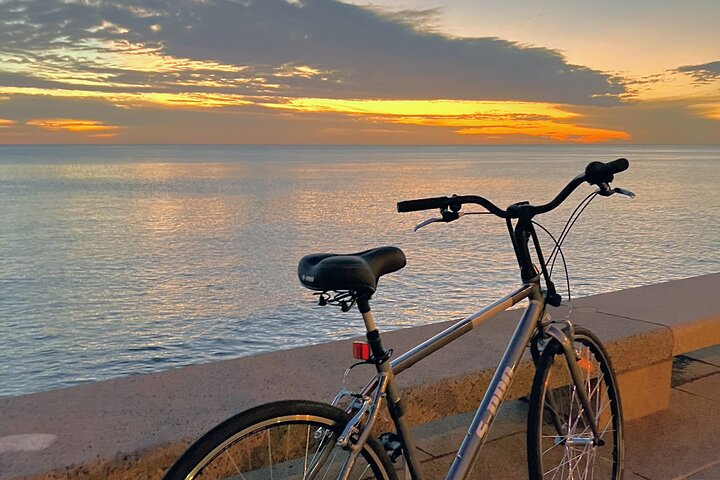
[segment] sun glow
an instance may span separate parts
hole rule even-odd
[[[121,128],[120,126],[107,125],[102,122],[91,120],[65,119],[35,119],[27,122],[27,125],[34,126],[45,129],[50,130],[68,131],[76,133],[92,134],[94,136],[99,136],[106,137],[115,135],[117,130]]]
[[[505,126],[501,125],[490,125],[461,129],[456,132],[461,135],[486,135],[493,136],[516,135],[526,135],[536,137],[543,137],[561,141],[584,143],[592,143],[613,140],[629,140],[630,136],[627,132],[596,128],[546,121],[538,121],[530,123],[519,123]]]
[[[493,101],[447,100],[443,99],[433,100],[355,100],[333,99],[300,98],[288,100],[285,104],[268,104],[264,106],[312,112],[335,112],[361,114],[404,116],[427,116],[452,117],[473,115],[477,116],[520,115],[530,115],[545,116],[555,118],[571,118],[579,116],[551,104],[543,103],[508,101],[503,102]]]
[[[720,101],[713,103],[703,103],[691,106],[691,109],[695,110],[701,116],[708,119],[716,120],[720,120]]]
[[[576,125],[568,120],[579,120],[580,115],[571,111],[560,105],[536,102],[504,101],[470,101],[441,99],[437,100],[353,100],[301,98],[290,99],[283,103],[264,103],[266,107],[318,113],[341,113],[363,117],[376,122],[380,122],[435,127],[445,127],[456,128],[455,133],[459,135],[509,136],[524,135],[562,141],[579,142],[598,142],[610,140],[626,140],[630,138],[629,134],[622,131]]]
[[[98,61],[109,66],[138,72],[152,72],[169,73],[187,71],[205,71],[238,73],[248,68],[244,66],[232,65],[211,61],[187,59],[163,54],[161,48],[157,47],[151,48],[141,44],[119,41],[103,43],[98,49]]]
[[[252,103],[243,96],[234,94],[218,94],[199,92],[175,93],[150,92],[136,93],[113,93],[89,90],[55,89],[49,89],[33,87],[0,87],[0,94],[17,95],[29,95],[71,98],[89,98],[105,100],[121,107],[136,107],[153,105],[169,107],[204,108],[213,108],[217,107],[243,105]]]

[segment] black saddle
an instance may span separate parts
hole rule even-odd
[[[307,255],[300,260],[298,267],[298,275],[302,284],[311,290],[322,291],[337,291],[348,290],[357,292],[363,295],[371,296],[376,290],[378,278],[383,275],[397,271],[406,266],[406,257],[402,250],[396,247],[388,246],[377,248],[354,254],[338,254],[324,253]]]

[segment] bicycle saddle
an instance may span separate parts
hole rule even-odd
[[[351,290],[370,296],[375,292],[379,277],[399,270],[406,265],[406,257],[402,250],[396,247],[384,246],[353,254],[341,254],[323,253],[307,255],[299,261],[298,270],[298,276],[302,284],[311,290],[324,291]]]

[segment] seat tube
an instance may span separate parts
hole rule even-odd
[[[363,298],[358,298],[357,302],[358,308],[362,315],[367,331],[366,337],[370,346],[376,368],[379,373],[385,373],[387,377],[387,404],[389,412],[398,433],[402,440],[402,447],[411,479],[416,480],[422,480],[422,475],[419,469],[419,463],[413,438],[408,425],[404,417],[404,402],[393,372],[388,353],[383,346],[371,312],[368,300]]]

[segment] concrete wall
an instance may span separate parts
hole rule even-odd
[[[252,406],[273,400],[299,398],[330,401],[338,389],[345,369],[352,362],[351,341],[341,341],[247,357],[17,397],[0,399],[0,478],[157,479],[191,440],[227,417]],[[619,376],[626,415],[632,419],[668,406],[671,356],[720,342],[720,273],[577,299],[571,316],[574,322],[590,327],[606,343]],[[475,409],[521,313],[516,310],[500,315],[402,374],[398,379],[406,391],[409,422],[416,424]],[[447,327],[449,322],[394,331],[383,335],[385,346],[399,353]],[[512,398],[528,394],[532,375],[527,359],[510,389]],[[372,372],[367,366],[354,371],[347,384],[360,387]],[[559,319],[568,314],[565,308],[553,309],[552,315]],[[382,330],[381,311],[376,321]]]

